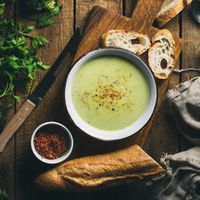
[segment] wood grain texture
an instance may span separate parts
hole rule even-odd
[[[182,16],[182,21],[184,22],[182,25],[182,35],[184,43],[183,51],[182,64],[182,69],[190,67],[199,68],[200,66],[200,56],[199,58],[200,52],[200,42],[199,38],[200,34],[200,30],[198,25],[192,18],[191,13],[189,8],[187,8]],[[184,81],[188,80],[200,74],[195,72],[194,72],[191,72],[187,73],[183,73],[181,77],[181,80]]]
[[[30,148],[30,140],[32,133],[37,126],[38,125],[43,122],[52,120],[59,121],[64,117],[60,114],[63,109],[62,105],[63,93],[63,86],[66,76],[67,68],[60,75],[54,83],[46,95],[42,102],[36,109],[28,119],[20,130],[16,134],[16,196],[16,200],[27,199],[40,199],[39,195],[35,197],[37,193],[34,189],[33,184],[34,177],[39,170],[43,170],[43,165],[35,160]],[[59,4],[62,5],[62,13],[54,18],[55,20],[55,24],[44,29],[39,29],[34,32],[45,37],[50,41],[44,48],[42,48],[38,55],[47,65],[52,65],[55,60],[61,52],[64,47],[73,33],[74,25],[74,0],[59,0]],[[43,77],[47,71],[41,71],[38,75],[36,80],[33,84],[32,89],[33,90]],[[26,98],[27,93],[23,94],[19,94]],[[21,106],[18,103],[17,107]],[[19,18],[18,21],[22,21]]]
[[[24,122],[25,122],[27,118],[31,113],[35,107],[35,106],[31,101],[27,100],[26,100],[9,122],[6,125],[6,126],[0,135],[0,151],[1,153],[4,149],[6,145],[15,133],[17,129],[21,127]]]
[[[67,125],[73,132],[75,139],[75,144],[79,147],[74,149],[72,157],[78,157],[85,155],[99,153],[119,148],[123,146],[128,145],[126,140],[119,141],[114,143],[106,143],[98,141],[79,132],[73,125],[69,119],[66,119],[66,114],[62,111],[65,110],[62,100],[63,98],[63,83],[66,77],[65,71],[54,84],[39,107],[33,113],[21,129],[17,132],[16,141],[14,137],[5,150],[3,154],[0,154],[0,186],[5,186],[8,190],[9,196],[9,200],[35,200],[46,199],[53,200],[57,199],[62,200],[66,199],[85,200],[93,199],[98,200],[109,198],[117,200],[142,199],[146,200],[148,193],[146,186],[141,186],[120,187],[108,189],[99,192],[83,193],[48,193],[38,190],[32,186],[33,181],[37,174],[50,168],[37,161],[32,154],[30,147],[30,139],[32,132],[36,126],[43,122],[51,120],[55,120]],[[63,4],[63,11],[62,15],[57,17],[56,23],[54,26],[44,30],[38,30],[37,32],[48,37],[52,42],[41,50],[39,55],[46,63],[51,64],[55,59],[73,32],[73,27],[81,25],[82,30],[86,26],[88,17],[86,16],[94,5],[98,5],[110,9],[118,14],[123,13],[130,17],[136,1],[130,0],[60,0],[60,3]],[[155,125],[150,134],[150,142],[147,148],[154,157],[158,158],[163,149],[172,153],[178,150],[178,140],[175,127],[169,115],[165,116],[167,109],[163,103],[154,122]],[[196,47],[197,49],[199,45],[196,38],[199,33],[198,28],[195,24],[191,25],[192,21],[189,16],[189,11],[184,11],[182,23],[183,27],[184,43],[189,47],[185,47],[183,53],[183,66],[187,66],[194,61],[189,59],[194,59],[197,64],[198,56],[191,55]],[[171,31],[178,33],[178,27],[181,21],[175,18],[175,22],[169,25]],[[46,72],[45,71],[38,74],[37,81],[34,81],[33,88],[36,86]],[[171,86],[179,82],[176,75],[172,75],[170,82]],[[129,18],[124,18],[124,24],[120,23],[120,27],[129,28],[128,22]],[[184,79],[192,77],[192,75],[183,75]],[[19,94],[26,99],[27,93]],[[149,34],[153,35],[156,31],[152,29]],[[195,42],[192,41],[192,36],[195,36]],[[162,88],[168,84],[165,81]],[[114,28],[114,22],[110,23]],[[188,33],[191,29],[193,33]],[[11,115],[13,114],[13,110],[11,110]],[[93,26],[98,25],[96,22]],[[18,103],[17,107],[21,106]],[[97,29],[96,33],[99,34]],[[192,50],[190,53],[190,47]]]
[[[158,161],[159,161],[160,157],[163,152],[174,153],[178,151],[179,149],[179,145],[180,139],[175,125],[168,110],[169,109],[165,101],[165,94],[162,100],[160,108],[158,109],[158,113],[155,119],[155,121],[150,131],[150,133],[148,141],[145,146],[145,148],[150,154],[154,158]],[[171,32],[177,36],[181,34],[180,20],[178,16],[176,18],[167,24],[164,28],[168,28]],[[180,75],[178,74],[172,74],[170,78],[169,84],[169,88],[172,88],[180,82]],[[130,16],[131,15],[131,11],[135,6],[135,2],[133,1],[126,1],[126,10],[125,14],[126,16]],[[177,61],[176,66],[178,68],[180,68],[180,57]],[[134,188],[130,186],[128,190],[131,194]],[[167,0],[165,0],[162,6],[167,4]],[[140,188],[140,190],[145,190],[145,187]],[[131,195],[128,195],[130,198],[131,199]],[[143,192],[147,194],[147,191]],[[170,146],[168,145],[171,144]]]
[[[115,13],[119,14],[123,12],[122,7],[123,9],[123,1],[121,0],[116,0],[112,1],[108,0],[92,0],[94,1],[86,0],[77,0],[76,3],[76,24],[74,25],[81,27],[81,31],[84,31],[84,27],[87,26],[88,15],[91,11],[92,7],[95,5],[100,5],[105,8],[111,10]],[[108,145],[107,143],[106,148],[101,148],[103,147],[103,143],[95,140],[95,139],[89,137],[81,132],[76,128],[72,125],[71,131],[72,129],[73,131],[76,147],[74,151],[73,157],[80,157],[81,155],[85,155],[94,154],[100,152],[105,152],[105,150],[109,151]],[[123,186],[115,188],[107,189],[88,193],[91,195],[89,195],[86,193],[76,193],[76,195],[73,199],[96,199],[100,200],[102,199],[109,198],[117,200],[125,199],[126,193],[126,187]],[[72,194],[70,194],[71,196],[75,196]]]
[[[83,38],[79,46],[79,49],[75,57],[75,61],[76,60],[88,52],[97,48],[101,46],[100,41],[101,35],[109,30],[114,29],[120,29],[131,30],[135,26],[134,25],[130,19],[121,15],[119,15],[98,6],[95,6],[92,12],[88,21],[88,25],[86,29],[85,30]],[[175,56],[177,60],[180,53],[182,45],[182,40],[178,38],[178,37],[174,35],[174,37],[176,44]],[[152,38],[158,30],[158,29],[151,27],[148,32],[149,37]],[[138,25],[138,27],[133,30],[140,32],[140,28]],[[143,26],[141,23],[141,27]]]
[[[191,67],[198,68],[200,68],[200,42],[199,38],[200,34],[200,30],[199,26],[193,18],[192,19],[190,8],[188,7],[182,15],[182,35],[184,43],[183,53],[182,58],[182,66],[181,66],[183,69]],[[183,82],[189,80],[194,77],[199,76],[200,74],[195,72],[187,72],[189,73],[185,73],[181,74],[181,82]],[[192,144],[186,141],[185,138],[181,137],[181,149],[184,150],[189,148],[193,145]]]
[[[131,17],[132,29],[144,33],[148,33],[149,28],[150,28],[154,21],[157,14],[160,10],[161,7],[163,3],[163,0],[148,0],[150,1],[142,0],[138,0],[134,9],[133,13]]]
[[[137,2],[138,1],[126,0],[124,6],[124,15],[128,17],[131,17],[133,13],[134,8],[135,9]]]
[[[126,190],[126,198],[124,199],[128,200],[139,199],[137,200],[142,199],[144,199],[145,200],[148,195],[148,190],[145,184],[143,183],[140,183],[136,184],[131,184],[127,185]],[[133,13],[134,8],[135,10],[136,4],[138,2],[130,0],[126,0],[125,3],[124,8],[125,6],[124,15],[128,17],[130,17]],[[148,148],[146,147],[145,147],[146,149]],[[155,156],[154,154],[153,156]],[[139,191],[141,192],[138,192]]]
[[[159,160],[163,152],[171,153],[175,153],[178,152],[180,144],[180,138],[178,134],[177,135],[177,130],[173,120],[171,117],[171,113],[169,112],[169,108],[164,95],[163,98],[160,108],[159,108],[157,116],[154,124],[151,130],[149,141],[148,145],[147,143],[147,148],[151,155],[158,160]],[[167,24],[164,28],[168,28],[172,33],[178,35],[180,34],[181,28],[179,22],[179,17],[177,16],[174,20]],[[173,73],[171,76],[169,83],[169,89],[175,87],[180,81],[180,75],[178,74]],[[180,68],[180,59],[182,58],[179,58],[176,64],[176,68]],[[171,144],[170,146],[167,144]]]
[[[113,11],[114,12],[119,14],[122,13],[122,1],[120,0],[76,0],[76,26],[78,26],[81,28],[82,32],[87,24],[86,22],[88,18],[89,13],[90,13],[93,6],[97,6],[98,5],[102,7],[106,8]]]
[[[0,188],[2,188],[6,189],[7,193],[9,196],[8,200],[12,200],[15,199],[15,138],[11,138],[10,142],[9,143],[3,153],[0,153]],[[9,110],[8,116],[8,120],[11,118],[14,113],[14,108],[13,108]]]
[[[3,153],[0,153],[0,188],[6,189],[8,196],[8,200],[12,200],[15,199],[15,138],[12,138]],[[7,2],[6,0],[6,8],[4,14],[4,18],[9,18],[14,16],[14,6],[12,0],[8,0]],[[15,111],[15,106],[13,106],[8,110],[7,115],[7,122],[10,120]],[[3,104],[4,102],[6,106],[7,104],[7,99],[3,99]]]

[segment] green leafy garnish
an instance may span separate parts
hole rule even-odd
[[[7,200],[8,197],[6,191],[5,190],[1,190],[0,188],[0,200]]]
[[[48,67],[41,60],[36,57],[38,50],[46,44],[49,43],[47,39],[41,36],[37,35],[33,35],[30,33],[34,30],[35,26],[38,28],[42,28],[50,25],[54,23],[53,17],[61,12],[61,6],[58,5],[57,0],[29,0],[23,1],[22,6],[26,14],[32,19],[36,20],[36,24],[32,25],[26,24],[22,25],[15,22],[15,20],[4,20],[2,17],[4,10],[5,0],[0,0],[0,98],[8,96],[13,101],[18,101],[19,97],[14,95],[15,88],[25,88],[27,84],[30,80],[35,79],[37,71],[40,69],[47,69]]]
[[[0,16],[2,16],[4,11],[5,4],[3,3],[1,4],[0,2]]]
[[[26,1],[25,2],[26,5],[30,10],[35,11],[39,11],[50,10],[54,8],[56,6],[57,2],[54,0],[28,0]]]
[[[35,50],[36,51],[41,47],[48,43],[48,40],[45,38],[41,36],[34,36],[32,39],[31,46],[32,50]]]
[[[23,28],[22,29],[23,33],[29,33],[34,30],[34,26],[32,25],[24,24]]]
[[[39,16],[37,19],[37,27],[39,28],[43,28],[53,24],[54,22],[54,21],[53,17],[57,15],[61,12],[61,7],[59,6],[55,6],[54,8],[48,11],[47,11]]]
[[[13,20],[5,20],[1,19],[0,22],[0,84],[0,97],[10,96],[12,99],[19,100],[19,97],[14,95],[15,87],[20,88],[24,88],[30,80],[35,78],[36,72],[40,69],[47,69],[48,67],[40,60],[36,56],[37,51],[43,46],[48,43],[47,39],[41,36],[36,35],[32,35],[28,34],[33,30],[33,27],[27,25],[23,25],[22,28]]]
[[[2,17],[4,11],[5,5],[5,0],[0,0],[0,17]]]
[[[52,17],[52,16],[49,15],[49,13],[44,13],[44,14],[38,17],[37,20],[37,27],[39,28],[43,28],[51,25],[55,22],[54,21]]]
[[[53,17],[57,15],[61,12],[61,6],[59,6],[55,0],[26,0],[25,3],[27,7],[32,13],[37,15],[35,18],[36,22],[36,26],[39,28],[43,28],[53,24],[54,22],[54,21]]]

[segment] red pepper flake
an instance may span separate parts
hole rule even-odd
[[[68,149],[69,144],[69,140],[67,136],[63,132],[63,130],[52,129],[48,129],[42,128],[39,133],[37,133],[34,139],[34,143],[36,151],[43,157],[47,159],[52,159],[50,160],[56,159],[60,157],[66,153]]]

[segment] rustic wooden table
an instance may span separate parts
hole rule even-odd
[[[23,126],[11,140],[5,150],[0,156],[0,188],[3,187],[8,191],[9,200],[54,199],[88,199],[100,199],[111,198],[116,200],[141,199],[147,199],[149,190],[143,185],[134,185],[124,186],[87,193],[51,193],[43,192],[34,187],[33,182],[37,174],[48,169],[48,166],[42,164],[33,157],[30,147],[30,138],[32,133],[36,126],[43,122],[53,120],[59,121],[66,124],[65,115],[62,111],[64,109],[63,98],[63,88],[66,77],[66,73],[62,73],[59,77],[55,84],[53,85],[43,101],[32,114]],[[75,28],[79,26],[83,30],[89,12],[94,5],[98,5],[110,9],[114,12],[129,16],[135,3],[135,0],[59,0],[60,3],[63,7],[62,14],[56,17],[56,23],[52,26],[37,32],[47,37],[51,41],[39,54],[47,64],[51,65],[63,48],[73,33]],[[187,148],[190,146],[179,134],[164,101],[163,101],[150,134],[150,140],[147,142],[146,149],[157,161],[163,152],[174,153]],[[176,68],[198,67],[200,59],[200,42],[199,38],[200,34],[200,28],[192,19],[189,8],[187,8],[184,12],[171,21],[166,27],[184,39],[184,47]],[[104,151],[103,148],[99,148],[92,147],[92,151],[88,149],[87,144],[83,143],[81,138],[75,136],[78,147],[73,154],[74,158],[77,154],[80,156]],[[198,74],[188,73],[180,75],[173,74],[170,83],[170,88],[181,82],[190,79]],[[45,72],[41,72],[38,76],[36,81],[30,87],[30,92],[44,76]],[[12,116],[21,103],[15,105],[8,115]],[[20,94],[24,100],[27,96],[27,92],[21,93]]]

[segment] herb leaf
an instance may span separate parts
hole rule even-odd
[[[18,100],[19,98],[14,95],[15,86],[18,88],[25,88],[30,79],[34,79],[38,70],[41,69],[47,69],[48,67],[40,60],[36,56],[38,50],[46,44],[49,43],[47,39],[41,36],[28,34],[33,28],[27,25],[22,26],[22,28],[20,31],[20,26],[12,20],[6,20],[0,19],[0,84],[0,97],[10,96],[11,99]]]
[[[4,11],[5,3],[0,3],[0,16],[2,16]]]
[[[23,28],[22,29],[23,32],[25,33],[29,33],[34,30],[34,26],[32,25],[24,24]]]
[[[30,49],[31,51],[35,52],[41,47],[48,43],[48,40],[45,38],[41,36],[36,36],[32,37],[32,39]]]
[[[56,0],[26,0],[25,3],[26,6],[29,11],[30,9],[30,11],[29,15],[32,16],[34,15],[36,22],[37,29],[38,28],[43,28],[53,24],[54,22],[54,21],[53,17],[59,14],[60,14],[62,7],[58,5]]]
[[[22,5],[23,9],[28,16],[34,18],[36,21],[36,25],[31,25],[25,24],[23,25],[16,23],[16,21],[12,19],[8,20],[3,19],[2,17],[6,0],[0,0],[0,97],[10,96],[12,102],[20,99],[19,97],[14,95],[15,88],[25,88],[28,82],[36,77],[36,74],[39,69],[48,69],[48,66],[44,64],[41,60],[36,57],[36,55],[39,49],[48,43],[47,39],[41,36],[37,35],[33,35],[30,33],[34,30],[34,26],[38,28],[43,28],[50,25],[54,23],[53,17],[61,12],[62,7],[58,5],[57,0],[28,0],[24,1]]]
[[[56,15],[60,14],[61,10],[61,6],[57,6],[59,5],[56,6],[50,10],[45,12],[37,17],[36,19],[37,21],[37,28],[43,28],[53,24],[54,22],[53,16],[54,17]]]
[[[37,28],[44,28],[53,24],[54,22],[53,18],[49,12],[47,12],[43,14],[37,18]]]

